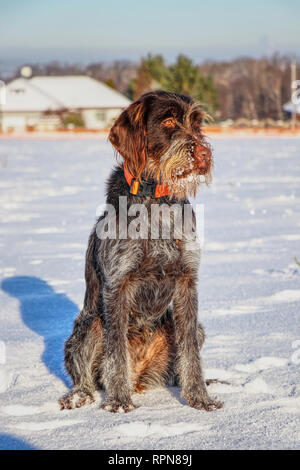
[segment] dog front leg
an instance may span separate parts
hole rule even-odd
[[[202,372],[197,330],[198,326],[197,316],[198,304],[196,285],[194,279],[188,276],[184,276],[177,281],[174,294],[173,303],[173,313],[175,328],[175,335],[177,346],[177,367],[183,396],[191,407],[198,409],[210,411],[221,407],[222,403],[214,400],[209,397],[204,380]]]
[[[106,323],[106,351],[103,372],[103,380],[106,393],[105,403],[100,407],[108,411],[121,413],[128,412],[136,408],[131,399],[131,389],[129,377],[129,357],[127,341],[128,321],[129,310],[128,297],[129,293],[125,282],[121,287],[113,289],[104,289],[104,300]]]

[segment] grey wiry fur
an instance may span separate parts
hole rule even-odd
[[[118,240],[98,240],[95,228],[90,237],[86,260],[86,283],[87,287],[83,310],[76,319],[73,333],[65,345],[65,360],[66,368],[74,381],[74,389],[61,399],[61,408],[73,408],[92,402],[95,389],[104,385],[106,396],[104,408],[110,411],[128,411],[134,408],[131,397],[135,384],[134,372],[131,368],[130,348],[134,353],[134,346],[128,344],[130,339],[169,329],[170,351],[165,367],[146,371],[140,381],[146,387],[166,383],[175,384],[179,380],[185,398],[191,406],[201,409],[219,408],[219,404],[208,397],[202,375],[199,352],[204,340],[204,332],[200,325],[197,326],[197,295],[196,288],[199,252],[185,250],[186,240]],[[108,200],[114,203],[114,197],[110,199],[110,194],[128,194],[128,206],[142,198],[131,195],[121,169],[116,169],[109,182]],[[159,202],[148,197],[144,201],[147,207]],[[172,204],[166,197],[158,203]]]
[[[98,388],[105,388],[106,396],[102,409],[114,412],[127,412],[135,408],[132,399],[133,392],[164,384],[179,384],[182,388],[182,393],[189,405],[197,409],[212,410],[220,407],[221,403],[211,399],[208,395],[203,377],[200,358],[200,350],[204,341],[204,332],[197,320],[198,302],[196,289],[200,251],[189,251],[187,238],[177,239],[171,229],[171,239],[151,239],[150,231],[147,239],[99,239],[95,226],[90,236],[86,258],[86,292],[83,309],[75,320],[73,333],[65,344],[65,366],[74,383],[74,389],[59,400],[62,409],[78,407],[93,401],[93,392]],[[131,195],[122,167],[114,170],[108,183],[107,202],[115,207],[118,216],[119,196],[127,196],[128,208],[137,203],[143,203],[150,214],[152,204],[178,204],[182,209],[184,204],[189,204],[188,199],[172,199],[167,196],[157,199],[147,196]]]

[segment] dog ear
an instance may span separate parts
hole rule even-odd
[[[128,170],[136,177],[139,178],[145,167],[146,161],[146,136],[145,113],[144,103],[141,101],[137,101],[133,103],[125,110],[121,114],[115,122],[109,133],[109,140],[117,151],[123,158]]]

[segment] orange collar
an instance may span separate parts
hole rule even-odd
[[[157,198],[165,196],[169,194],[168,185],[159,185],[155,183],[152,183],[146,180],[141,179],[141,182],[130,173],[124,164],[124,174],[127,182],[130,188],[130,193],[136,195],[140,195],[149,196]]]

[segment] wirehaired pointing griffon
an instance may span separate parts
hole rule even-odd
[[[133,393],[164,384],[179,385],[187,404],[197,409],[210,411],[221,407],[222,403],[214,400],[208,395],[201,367],[200,351],[204,341],[204,331],[198,323],[197,277],[201,250],[195,249],[196,239],[179,230],[179,225],[190,226],[195,234],[195,215],[187,198],[195,193],[201,181],[209,183],[211,179],[212,161],[211,150],[202,133],[201,128],[205,114],[190,97],[162,91],[148,92],[122,112],[110,131],[109,140],[124,161],[113,171],[107,183],[107,207],[112,207],[113,211],[106,210],[99,219],[90,236],[87,250],[85,271],[86,289],[83,309],[75,320],[73,332],[65,345],[65,366],[74,383],[74,388],[60,399],[61,409],[71,409],[94,401],[95,389],[104,388],[106,395],[102,408],[112,412],[128,412],[135,408],[132,398]],[[167,223],[162,209],[169,208],[170,237],[163,236],[161,232]],[[141,215],[139,231],[130,227],[137,206]],[[103,236],[103,222],[116,228],[112,236]],[[159,213],[158,232],[153,235],[152,212]],[[176,223],[173,206],[182,210],[184,214],[180,224]],[[126,215],[120,213],[120,200],[125,201]],[[183,211],[188,206],[191,211]]]

